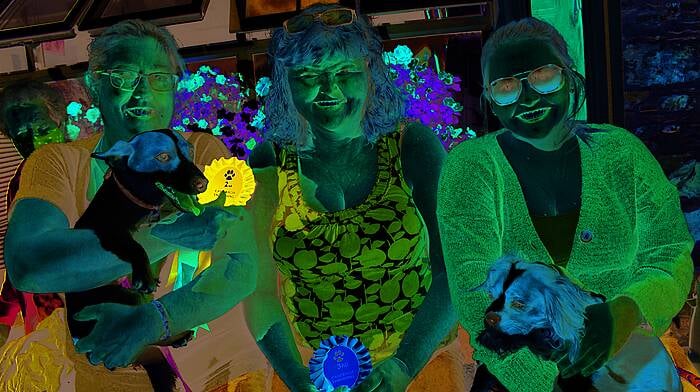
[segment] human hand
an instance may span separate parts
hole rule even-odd
[[[177,246],[197,250],[209,250],[213,248],[217,240],[225,235],[226,227],[237,217],[231,208],[223,208],[223,201],[218,200],[207,205],[199,216],[188,213],[181,213],[176,219],[163,221],[158,224],[151,229],[151,234],[156,237],[169,243]]]
[[[157,311],[150,303],[136,306],[111,303],[105,303],[86,307],[73,316],[75,320],[82,321],[96,320],[96,324],[90,334],[78,340],[74,347],[78,353],[86,353],[90,364],[97,365],[103,363],[109,369],[127,366],[134,363],[145,347],[158,342],[163,332],[163,328],[160,316]]]
[[[628,297],[619,297],[614,300],[607,302],[588,306],[585,311],[586,317],[586,325],[584,335],[580,344],[580,351],[573,363],[569,361],[568,356],[564,353],[557,363],[562,378],[568,378],[580,373],[583,377],[588,377],[602,366],[624,346],[631,333],[642,322],[642,315],[636,303]]]
[[[391,358],[381,362],[373,369],[371,373],[360,385],[353,389],[353,392],[405,392],[411,381],[411,376],[408,374],[404,364],[399,364],[399,360]]]

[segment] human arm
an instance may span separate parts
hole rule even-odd
[[[26,198],[16,202],[12,211],[5,240],[5,257],[8,275],[10,279],[20,291],[43,293],[81,291],[104,285],[131,273],[130,264],[120,259],[113,253],[103,249],[97,236],[93,231],[85,229],[71,229],[66,215],[52,203],[37,198]],[[144,248],[152,263],[159,260],[174,250],[173,246],[150,235],[150,228],[143,228],[133,236]]]
[[[274,163],[275,155],[271,144],[267,143],[257,148],[251,156],[250,164],[254,171],[256,182],[256,190],[251,201],[251,213],[255,218],[254,222],[255,244],[258,250],[258,279],[255,292],[244,300],[244,311],[247,325],[257,344],[280,377],[293,392],[315,390],[311,384],[308,369],[302,362],[301,357],[295,343],[289,323],[281,305],[277,286],[278,276],[272,255],[270,240],[271,222],[278,204],[277,185],[278,177]]]
[[[104,285],[131,272],[130,265],[103,249],[97,236],[91,230],[71,228],[82,214],[76,202],[83,197],[77,193],[85,191],[80,186],[88,172],[81,172],[89,162],[86,150],[66,145],[47,145],[34,152],[23,167],[19,192],[16,201],[12,206],[6,242],[6,256],[10,278],[19,290],[33,292],[58,292],[81,291]],[[196,164],[201,168],[216,157],[229,155],[224,145],[210,135],[189,136],[194,147]],[[175,246],[153,236],[150,228],[144,227],[134,232],[133,237],[145,250],[151,262],[155,262],[175,250]]]
[[[406,127],[402,138],[401,151],[401,159],[404,177],[413,191],[412,196],[427,227],[429,236],[432,283],[422,304],[405,334],[393,358],[399,360],[399,364],[391,363],[391,359],[379,364],[370,376],[356,391],[361,392],[367,390],[381,391],[404,390],[408,384],[426,364],[439,344],[456,324],[456,315],[450,300],[436,216],[437,188],[440,172],[446,153],[444,148],[431,129],[416,123]],[[372,388],[380,384],[379,389]]]
[[[492,263],[503,256],[504,208],[504,199],[513,195],[504,195],[504,186],[502,174],[490,150],[496,142],[477,138],[457,146],[448,156],[443,167],[438,188],[437,214],[452,302],[462,325],[471,337],[471,344],[474,349],[474,359],[486,365],[489,371],[511,391],[543,391],[552,390],[556,373],[555,363],[543,361],[525,348],[511,355],[501,357],[480,345],[475,339],[484,328],[484,313],[491,301],[485,292],[474,289],[482,284]],[[511,220],[510,225],[519,224]]]
[[[658,163],[640,140],[625,130],[615,129],[608,132],[616,137],[609,142],[622,145],[616,152],[627,161],[620,163],[630,167],[633,186],[621,190],[632,194],[636,213],[635,232],[638,239],[636,253],[632,254],[634,271],[625,288],[617,295],[604,304],[588,307],[589,320],[582,341],[580,354],[571,365],[564,359],[559,365],[563,376],[569,376],[580,372],[585,375],[600,367],[624,345],[631,332],[645,321],[658,337],[663,333],[682,306],[690,289],[693,268],[690,253],[694,244],[681,211],[677,190],[667,179]]]
[[[145,346],[157,343],[168,335],[175,336],[196,326],[210,321],[222,315],[237,304],[254,290],[257,270],[254,259],[247,253],[226,253],[213,256],[215,261],[191,282],[159,299],[163,307],[163,314],[151,303],[135,306],[107,303],[87,307],[74,316],[79,321],[95,320],[96,324],[90,334],[76,343],[76,351],[81,352],[90,352],[90,361],[94,364],[104,363],[106,367],[111,368],[126,366],[134,362]]]

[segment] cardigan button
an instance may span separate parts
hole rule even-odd
[[[593,233],[591,230],[587,229],[585,230],[584,230],[580,233],[580,237],[581,241],[586,243],[590,242],[593,238]]]

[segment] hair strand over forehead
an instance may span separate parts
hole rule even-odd
[[[350,59],[364,58],[367,60],[371,81],[365,116],[362,124],[364,133],[369,142],[374,142],[380,136],[394,131],[399,121],[403,118],[405,104],[400,92],[389,76],[388,68],[383,61],[383,48],[381,39],[367,18],[357,14],[357,19],[351,24],[340,26],[326,26],[316,20],[306,30],[290,35],[282,28],[278,28],[273,31],[269,52],[272,69],[272,84],[266,101],[267,123],[265,138],[280,145],[297,144],[305,137],[307,122],[303,120],[294,106],[291,92],[287,77],[287,70],[292,67],[316,64],[331,56],[341,55]],[[316,4],[304,10],[303,15],[313,15],[326,10],[343,7],[336,5],[328,5]]]
[[[155,39],[165,52],[170,62],[178,75],[182,75],[185,69],[184,61],[178,53],[178,45],[172,34],[166,29],[145,21],[138,19],[131,19],[122,21],[111,26],[96,38],[88,45],[89,62],[89,70],[92,71],[107,66],[108,56],[109,52],[122,43],[124,40],[132,38],[140,39],[148,37]]]

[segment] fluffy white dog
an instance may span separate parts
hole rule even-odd
[[[530,263],[512,258],[500,259],[490,270],[486,281],[476,289],[486,290],[494,301],[485,312],[485,329],[477,338],[482,345],[502,355],[506,355],[525,347],[545,359],[551,359],[553,354],[566,352],[572,362],[576,357],[583,334],[585,320],[584,311],[587,306],[603,302],[602,296],[583,290],[562,274],[556,267],[540,263]],[[632,334],[620,351],[602,367],[585,380],[559,380],[560,387],[565,391],[575,390],[620,391],[681,391],[681,384],[675,366],[658,338],[640,329]]]

